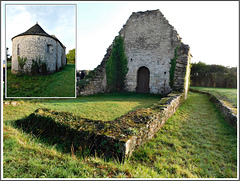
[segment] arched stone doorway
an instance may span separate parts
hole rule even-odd
[[[138,69],[137,78],[137,85],[136,92],[143,93],[149,93],[150,91],[149,86],[150,72],[148,68],[146,67],[141,67]]]

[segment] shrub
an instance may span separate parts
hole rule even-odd
[[[125,87],[125,85],[126,75],[128,71],[128,67],[127,64],[128,64],[124,49],[124,41],[122,37],[121,36],[117,36],[114,41],[112,51],[110,57],[106,63],[106,67],[107,83],[108,89],[113,92],[116,91],[123,91]]]
[[[40,61],[40,58],[39,60],[39,69],[40,73],[45,74],[47,73],[47,66],[46,62],[44,62]]]
[[[31,73],[29,73],[34,75],[40,73],[38,72],[39,68],[39,65],[37,61],[36,59],[36,62],[33,58],[32,60]]]
[[[31,73],[29,73],[33,75],[38,74],[46,74],[47,72],[47,65],[45,61],[41,61],[40,55],[38,58],[36,56],[36,60],[32,59]]]
[[[175,73],[176,63],[177,57],[178,59],[177,52],[179,47],[176,47],[175,51],[174,52],[174,57],[175,58],[171,59],[171,67],[169,73],[170,75],[169,80],[169,84],[172,89],[174,88],[174,81]]]
[[[27,59],[26,56],[24,59],[22,56],[22,59],[19,55],[18,58],[18,64],[22,72],[23,70],[23,68],[26,63]]]

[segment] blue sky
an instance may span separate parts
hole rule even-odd
[[[193,55],[192,62],[202,61],[208,64],[220,64],[226,66],[238,66],[239,56],[239,1],[199,1],[195,2],[191,1],[151,1],[101,2],[59,1],[43,1],[41,2],[24,2],[28,3],[50,3],[55,5],[47,8],[37,7],[33,8],[26,7],[12,12],[9,20],[7,19],[7,40],[7,46],[10,46],[12,37],[27,30],[38,21],[44,30],[50,34],[55,34],[63,44],[67,47],[67,51],[75,48],[75,39],[77,42],[77,69],[85,69],[89,70],[93,69],[100,64],[106,52],[106,50],[127,20],[132,12],[151,10],[159,9],[164,15],[171,25],[174,26],[184,43],[190,45],[191,54]],[[74,8],[61,7],[55,4],[67,4],[77,4],[77,39],[74,32],[75,30],[75,16]],[[20,2],[10,2],[15,4]]]
[[[41,5],[39,4],[28,2],[32,5],[22,4],[7,4],[6,7],[6,46],[9,47],[9,52],[11,55],[11,38],[19,34],[24,32],[36,24],[36,21],[49,35],[55,35],[66,47],[66,52],[76,47],[75,45],[76,39],[76,5]]]
[[[220,64],[226,66],[238,66],[239,54],[239,19],[238,2],[222,2],[218,1],[214,2],[190,2],[177,2],[171,1],[165,2],[159,1],[137,2],[106,2],[98,3],[94,2],[88,3],[78,3],[78,50],[78,62],[77,69],[93,69],[100,64],[106,52],[106,50],[127,20],[132,12],[151,10],[159,9],[164,15],[171,25],[174,26],[182,39],[183,43],[190,45],[191,54],[193,55],[192,62],[202,61],[208,64]]]

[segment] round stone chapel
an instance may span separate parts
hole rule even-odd
[[[22,73],[26,73],[31,75],[34,68],[39,67],[44,63],[46,71],[45,73],[49,74],[58,71],[62,67],[66,65],[66,55],[65,51],[66,47],[53,35],[50,35],[44,31],[38,23],[37,23],[25,32],[15,36],[12,39],[12,66],[11,71],[13,74]],[[41,68],[37,72],[41,73]]]

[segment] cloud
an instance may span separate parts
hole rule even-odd
[[[33,24],[32,20],[31,15],[26,9],[24,6],[20,6],[8,5],[6,7],[6,33],[7,45],[10,41],[11,43],[11,38],[25,31],[30,28]]]
[[[75,22],[75,5],[57,5],[59,4],[53,5],[31,5],[23,4],[21,5],[6,5],[6,46],[9,47],[9,52],[11,55],[11,38],[19,34],[24,32],[30,28],[38,22],[38,23],[47,33],[51,35],[55,35],[66,47],[66,53],[71,49],[75,48],[75,40],[76,42],[75,31],[76,27]]]

